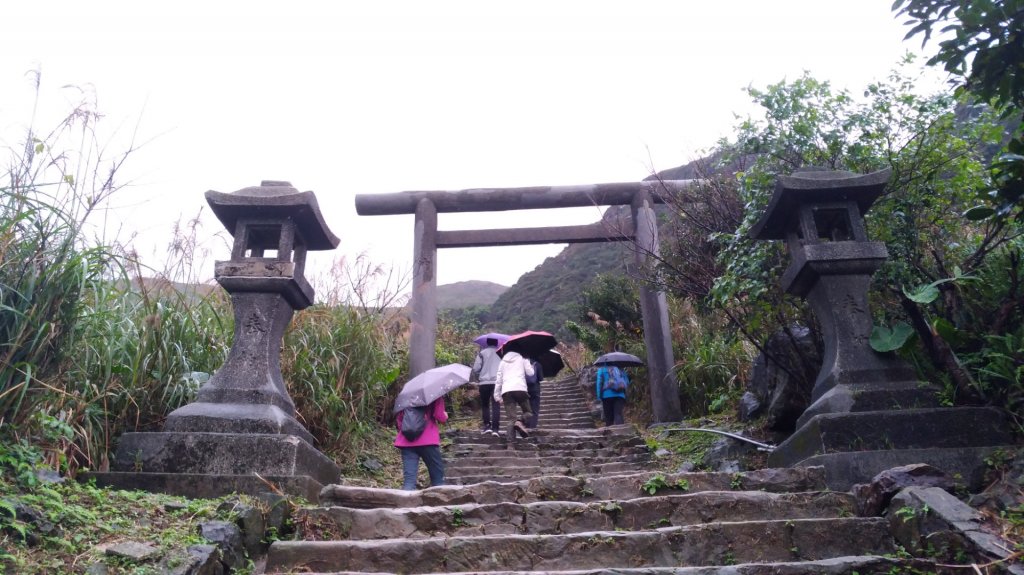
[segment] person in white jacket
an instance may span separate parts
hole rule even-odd
[[[531,362],[515,351],[506,351],[503,356],[497,372],[494,391],[494,401],[504,405],[507,417],[513,423],[509,430],[508,439],[513,439],[517,431],[524,437],[528,437],[529,433],[526,427],[526,423],[532,416],[530,405],[526,377],[535,375]],[[521,410],[521,414],[517,417],[516,406]]]

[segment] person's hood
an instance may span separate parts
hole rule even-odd
[[[503,355],[502,361],[510,363],[517,360],[521,358],[521,356],[518,352],[512,351],[508,351]]]

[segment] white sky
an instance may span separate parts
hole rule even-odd
[[[5,2],[0,9],[0,135],[3,145],[17,148],[35,97],[26,71],[42,70],[39,128],[47,128],[66,107],[65,84],[93,87],[108,128],[121,128],[110,147],[136,128],[147,145],[130,158],[122,175],[133,184],[115,197],[110,219],[139,234],[136,249],[160,269],[170,226],[205,207],[204,191],[231,192],[267,179],[287,180],[300,190],[314,190],[329,226],[342,239],[338,250],[311,256],[311,276],[337,257],[366,253],[372,262],[408,271],[412,253],[413,216],[356,216],[354,194],[416,190],[582,184],[641,180],[653,171],[682,165],[731,131],[737,114],[746,115],[752,109],[742,89],[797,77],[804,70],[856,93],[870,81],[884,77],[905,51],[918,49],[920,40],[901,41],[907,29],[890,13],[891,0],[535,1],[195,2],[35,1]],[[509,285],[565,246],[441,250],[437,283],[479,279]],[[594,207],[548,213],[522,212],[440,216],[440,230],[592,223],[601,215]],[[214,241],[202,277],[212,276],[213,260],[229,257],[224,241]],[[206,208],[203,223],[208,235],[223,229]]]

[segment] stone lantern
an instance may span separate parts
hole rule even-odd
[[[791,262],[781,279],[782,287],[789,293],[806,299],[817,317],[824,342],[823,363],[812,390],[812,403],[797,421],[797,431],[770,454],[767,464],[777,467],[824,465],[829,488],[846,491],[854,484],[866,482],[887,468],[914,463],[927,463],[961,477],[972,488],[979,487],[984,474],[984,458],[994,450],[1013,443],[1002,410],[972,407],[941,408],[933,385],[919,381],[911,367],[893,354],[877,353],[868,345],[873,323],[867,302],[871,277],[889,256],[883,243],[868,241],[864,223],[864,215],[884,190],[891,171],[884,170],[864,175],[811,169],[780,177],[766,211],[749,233],[754,240],[785,240]]]
[[[923,391],[913,371],[908,365],[892,356],[877,353],[868,345],[873,323],[868,304],[868,292],[872,275],[889,257],[884,243],[868,241],[863,216],[883,192],[891,171],[887,169],[865,175],[837,171],[807,170],[778,178],[775,191],[763,216],[751,230],[750,237],[760,240],[785,240],[791,262],[780,281],[787,292],[807,300],[818,319],[824,342],[823,364],[812,391],[812,405],[798,422],[798,427],[816,413],[863,410],[894,405],[919,405],[931,393]]]
[[[132,477],[109,474],[97,478],[101,483],[197,496],[215,496],[227,493],[267,491],[263,480],[274,482],[285,491],[315,500],[321,486],[338,480],[339,467],[314,447],[314,438],[295,417],[295,410],[280,373],[280,354],[283,335],[295,311],[313,304],[314,292],[303,275],[307,250],[332,250],[339,241],[325,225],[313,192],[299,192],[287,182],[263,181],[260,186],[244,188],[233,193],[207,192],[206,197],[214,213],[234,237],[231,260],[215,262],[215,280],[230,294],[234,317],[234,341],[226,362],[200,389],[196,401],[169,413],[162,433],[127,433],[120,439],[113,468]]]

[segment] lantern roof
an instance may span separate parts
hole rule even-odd
[[[779,176],[772,196],[764,213],[748,234],[754,240],[774,240],[785,239],[786,233],[797,228],[799,207],[803,205],[848,201],[856,201],[860,213],[855,215],[862,216],[883,193],[892,171],[888,168],[867,174],[858,174],[846,171],[837,171],[809,168],[795,172],[789,176]]]
[[[258,186],[247,187],[231,193],[224,193],[211,190],[206,192],[205,196],[214,213],[229,232],[235,235],[237,219],[284,220],[289,219],[294,222],[297,233],[308,250],[327,250],[335,248],[340,241],[327,226],[319,209],[315,195],[312,191],[300,192],[288,182],[265,180]]]

